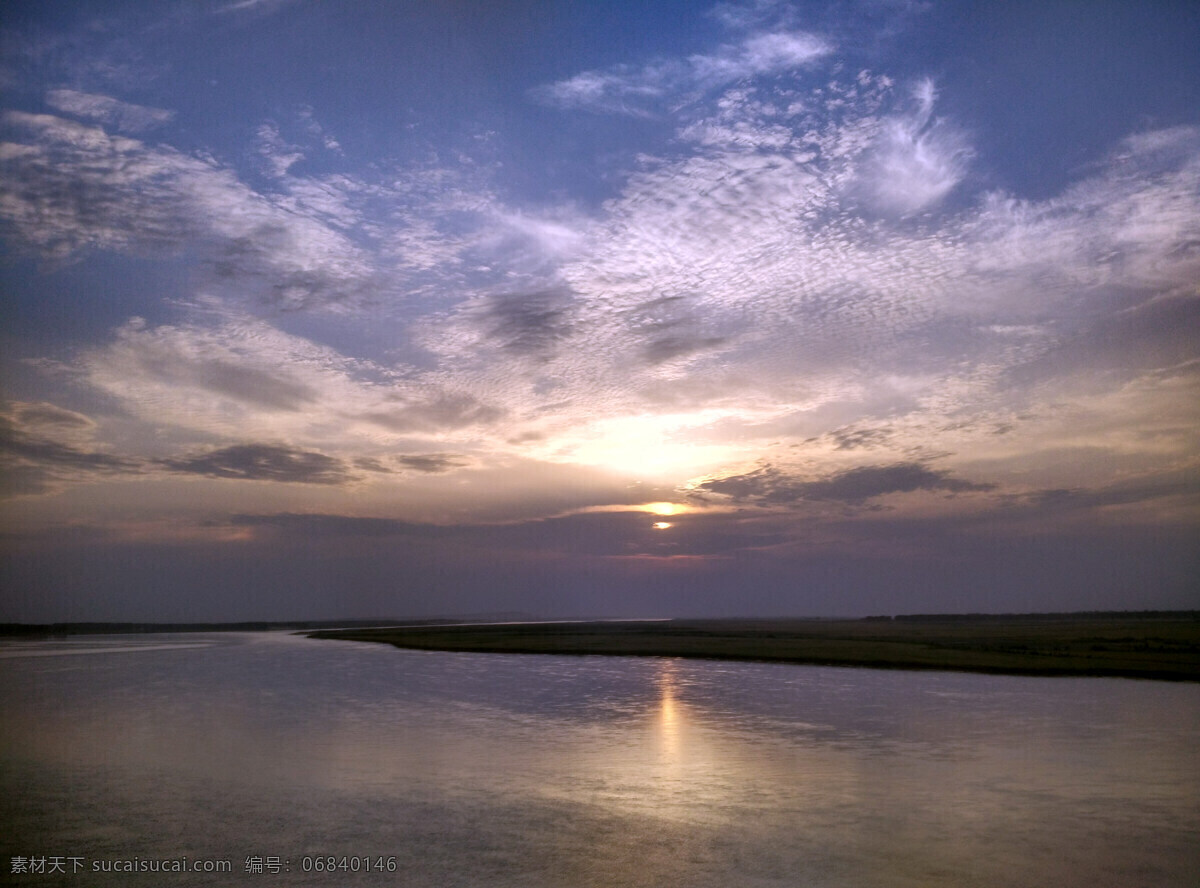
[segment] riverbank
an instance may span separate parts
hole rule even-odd
[[[1193,613],[1173,615],[955,615],[848,620],[770,619],[565,622],[497,624],[428,625],[312,632],[309,637],[387,643],[403,648],[464,652],[616,655],[704,658],[899,669],[925,669],[1050,676],[1101,676],[1200,681],[1200,619]]]

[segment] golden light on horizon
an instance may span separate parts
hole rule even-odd
[[[673,526],[673,524],[669,522],[655,522],[652,526],[654,529],[663,530],[667,529]]]
[[[653,502],[642,506],[643,509],[657,515],[668,516],[678,514],[684,511],[685,507],[675,503],[667,502]]]

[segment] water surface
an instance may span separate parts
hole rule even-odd
[[[1200,869],[1200,686],[1126,679],[1017,677],[650,658],[536,656],[426,652],[266,633],[89,637],[0,645],[0,820],[9,825],[0,841],[0,871],[16,885],[113,885],[746,886],[1068,886],[1191,885]],[[183,857],[231,860],[232,874],[93,874],[94,861]],[[303,860],[320,855],[395,859],[397,873],[303,872]],[[72,875],[13,875],[11,857],[78,857],[88,871]],[[280,875],[245,873],[246,858],[279,858]]]

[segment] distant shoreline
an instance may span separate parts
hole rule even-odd
[[[50,637],[85,635],[227,632],[308,631],[328,629],[380,627],[404,621],[379,619],[375,620],[267,621],[205,622],[76,622],[36,623],[0,623],[0,637]],[[409,621],[413,624],[441,624],[450,621],[442,620]]]
[[[918,615],[847,620],[791,619],[546,622],[406,626],[308,632],[311,638],[385,643],[409,649],[486,653],[677,657],[895,669],[961,671],[1011,675],[1117,677],[1200,682],[1200,612],[989,615]]]

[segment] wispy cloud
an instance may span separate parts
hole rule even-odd
[[[376,408],[357,414],[353,417],[384,429],[403,434],[430,433],[492,424],[504,415],[503,409],[486,404],[472,395],[462,391],[433,390],[425,392],[406,394],[395,392],[388,393]]]
[[[43,254],[64,260],[77,258],[90,249],[146,254],[197,251],[210,260],[218,278],[229,290],[268,301],[282,308],[333,303],[361,294],[372,274],[369,256],[341,231],[328,224],[327,214],[302,200],[285,207],[245,186],[231,171],[208,159],[110,134],[101,128],[49,115],[6,112],[3,123],[26,136],[23,141],[0,143],[0,159],[6,172],[0,192],[0,216],[19,241]]]
[[[284,140],[276,123],[269,121],[259,126],[256,136],[258,154],[262,158],[264,167],[268,175],[274,178],[282,178],[294,164],[304,159],[304,154],[300,147],[289,143]]]
[[[913,92],[916,108],[908,114],[893,116],[881,121],[880,131],[867,153],[852,190],[873,210],[902,217],[914,214],[937,204],[962,180],[973,152],[965,136],[952,125],[933,116],[936,94],[932,80],[923,80],[916,85]]]
[[[712,54],[696,54],[684,60],[664,60],[638,68],[621,66],[612,69],[584,72],[567,79],[536,88],[531,95],[538,101],[561,108],[646,116],[672,104],[685,94],[695,91],[705,92],[747,78],[791,71],[806,67],[831,53],[833,48],[821,37],[801,31],[755,33],[737,43],[724,45]]]
[[[0,144],[0,156],[6,169],[0,213],[18,240],[48,255],[65,259],[86,249],[127,250],[175,249],[204,233],[193,216],[181,209],[180,199],[186,197],[178,184],[188,180],[209,182],[224,191],[233,185],[228,176],[209,165],[166,149],[154,150],[133,139],[109,135],[101,128],[47,115],[6,112],[3,123],[30,136],[25,141]]]
[[[141,469],[138,461],[97,449],[92,440],[96,424],[86,416],[48,403],[15,402],[0,413],[0,496],[40,494],[56,491],[65,484],[94,477],[137,472]]]
[[[427,434],[494,422],[505,413],[462,388],[428,379],[406,379],[402,373],[345,355],[302,337],[286,334],[267,322],[234,312],[218,314],[219,322],[204,312],[197,313],[194,323],[153,327],[138,318],[125,325],[111,344],[88,353],[81,362],[87,382],[145,420],[164,423],[196,433],[269,438],[280,436],[321,446],[337,442],[352,449],[399,436]]]
[[[215,8],[213,12],[218,15],[253,14],[261,15],[271,13],[281,8],[297,2],[297,0],[234,0],[234,2],[226,3]]]
[[[120,330],[113,343],[84,357],[88,381],[96,388],[133,405],[147,418],[154,415],[175,424],[232,431],[240,426],[255,427],[252,416],[257,415],[269,425],[273,416],[296,416],[303,408],[313,408],[341,375],[317,349],[310,349],[306,365],[297,363],[297,343],[261,324],[237,328],[232,325],[210,329],[182,326],[152,328],[136,318]],[[278,360],[286,354],[291,360]]]
[[[107,96],[88,93],[67,89],[58,89],[47,92],[46,103],[59,111],[97,123],[121,132],[136,133],[162,126],[176,117],[174,111],[129,103]]]

